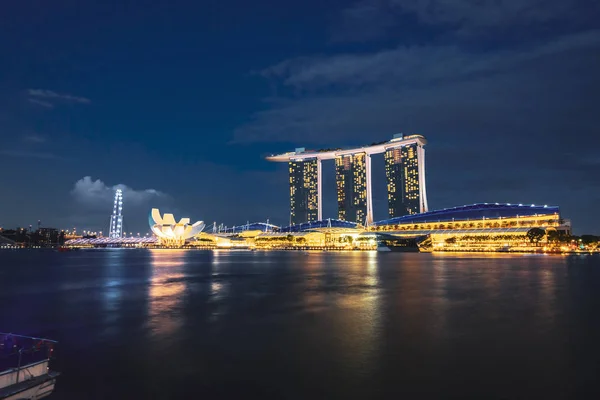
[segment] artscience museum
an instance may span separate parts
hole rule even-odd
[[[152,231],[163,245],[183,245],[187,239],[189,239],[201,233],[205,226],[204,221],[198,221],[192,224],[190,222],[190,218],[181,218],[177,223],[173,215],[174,214],[166,213],[161,216],[159,209],[153,208],[150,213],[149,218],[149,224]]]

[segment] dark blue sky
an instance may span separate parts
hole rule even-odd
[[[299,147],[346,146],[384,140],[399,132],[424,134],[427,138],[427,179],[430,209],[480,202],[509,202],[559,205],[578,233],[600,233],[600,22],[600,6],[593,0],[474,0],[254,1],[149,1],[21,0],[0,5],[0,227],[35,224],[40,218],[43,225],[107,230],[113,186],[125,185],[125,223],[130,231],[147,231],[146,216],[151,205],[196,219],[232,224],[265,219],[284,225],[288,218],[286,165],[266,163],[262,156]],[[375,162],[375,218],[384,218],[386,211],[382,159]],[[325,183],[325,215],[335,217],[333,166],[328,165]]]

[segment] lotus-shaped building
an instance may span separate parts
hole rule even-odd
[[[204,229],[205,225],[203,221],[198,221],[193,224],[190,223],[190,218],[181,218],[179,222],[176,222],[173,214],[167,213],[161,216],[159,209],[153,208],[150,213],[149,218],[149,224],[152,231],[160,240],[162,244],[177,245],[182,245],[187,240],[199,234]]]

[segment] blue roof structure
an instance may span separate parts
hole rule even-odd
[[[245,231],[251,231],[255,230],[268,231],[278,230],[280,227],[262,222],[254,222],[256,223],[251,223],[238,226],[230,227],[220,230],[220,233],[237,233]]]
[[[472,220],[486,218],[505,218],[521,216],[547,215],[560,214],[558,206],[513,204],[489,203],[480,203],[476,204],[436,210],[418,214],[408,215],[380,221],[374,223],[375,226],[413,223],[434,222],[441,222],[467,220]]]
[[[323,228],[356,228],[358,224],[353,222],[345,221],[337,219],[323,219],[325,220],[306,222],[301,224],[286,226],[288,227],[281,228],[281,232],[298,232],[307,231],[312,229]]]

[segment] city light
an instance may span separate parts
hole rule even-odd
[[[123,221],[122,211],[123,201],[123,194],[121,189],[116,189],[115,194],[113,212],[110,219],[110,224],[109,237],[114,238],[119,238],[123,236],[123,231],[122,227]]]

